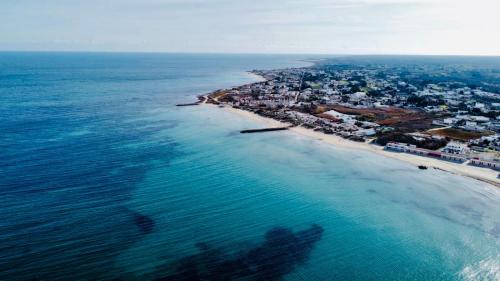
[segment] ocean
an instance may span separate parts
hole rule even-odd
[[[312,56],[263,55],[82,53],[0,53],[0,268],[0,280],[204,280],[304,280],[500,280],[500,190],[475,180],[432,169],[420,170],[409,164],[366,152],[340,148],[287,131],[240,135],[239,130],[260,127],[259,123],[215,106],[175,107],[177,103],[193,101],[199,94],[256,81],[248,70],[307,66]]]

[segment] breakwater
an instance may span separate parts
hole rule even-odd
[[[258,133],[265,132],[278,131],[287,130],[291,127],[286,126],[288,127],[277,127],[271,128],[253,129],[242,130],[239,132],[243,134],[248,133]]]
[[[194,106],[199,105],[199,102],[193,102],[195,103],[190,103],[176,104],[176,106]]]

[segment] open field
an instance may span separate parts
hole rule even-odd
[[[465,131],[460,129],[454,128],[443,128],[441,129],[435,129],[427,131],[432,135],[436,135],[450,138],[451,139],[463,141],[468,141],[472,139],[476,139],[485,136],[490,135],[495,133],[489,131],[483,132],[477,132]]]
[[[380,108],[353,108],[337,105],[330,106],[323,106],[319,108],[318,113],[321,113],[332,109],[338,112],[345,114],[361,116],[364,120],[372,121],[383,126],[390,126],[404,131],[409,130],[413,131],[416,130],[424,130],[432,127],[433,116],[427,113],[418,111],[394,107]]]

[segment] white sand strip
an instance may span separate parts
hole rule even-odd
[[[490,169],[471,166],[470,165],[451,162],[425,157],[410,154],[393,152],[384,150],[381,146],[347,140],[335,135],[329,135],[301,127],[294,127],[289,130],[303,136],[313,138],[338,147],[349,149],[369,151],[380,155],[409,163],[416,166],[420,165],[424,165],[429,167],[438,169],[458,175],[476,179],[500,188],[500,179],[497,178],[498,172]],[[263,117],[248,111],[233,108],[227,105],[223,109],[264,124],[268,127],[281,127],[290,125],[270,118]]]

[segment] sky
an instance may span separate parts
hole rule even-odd
[[[30,51],[34,50],[45,51],[176,52],[227,53],[296,53],[319,54],[423,54],[446,55],[500,55],[500,0],[250,0],[28,0],[0,0],[0,50]]]

